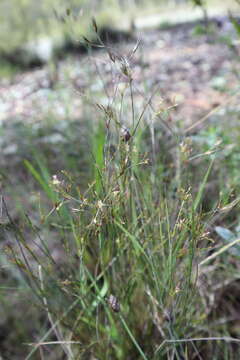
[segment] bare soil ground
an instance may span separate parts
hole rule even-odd
[[[191,26],[177,26],[168,30],[153,30],[135,34],[135,39],[140,38],[141,42],[132,62],[133,75],[136,89],[138,84],[145,82],[149,90],[158,87],[161,97],[170,104],[178,104],[174,117],[182,120],[186,126],[226,101],[230,92],[238,86],[238,79],[235,75],[239,66],[236,52],[239,51],[238,45],[233,52],[222,39],[232,31],[231,26],[228,22],[220,28],[215,28],[215,35],[205,35],[197,36],[193,34],[195,28]],[[92,61],[89,62],[89,57],[82,54],[71,56],[67,56],[53,69],[49,66],[25,72],[16,76],[10,80],[0,80],[0,120],[3,124],[16,119],[26,123],[39,122],[51,115],[55,118],[68,117],[77,119],[81,116],[82,100],[78,93],[89,89],[98,93],[103,92],[105,86],[109,87],[110,92],[113,78],[107,55],[98,51],[91,54]],[[127,54],[135,45],[134,41],[127,44],[118,45],[119,54]],[[100,74],[102,79],[98,79]]]

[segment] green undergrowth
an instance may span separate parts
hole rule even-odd
[[[230,110],[218,118],[210,117],[208,126],[199,131],[190,131],[170,122],[171,109],[160,107],[156,109],[152,103],[157,91],[142,96],[140,105],[131,71],[130,59],[137,50],[138,44],[128,56],[122,56],[105,46],[112,67],[116,67],[120,79],[111,95],[107,94],[107,104],[91,98],[85,109],[88,126],[82,140],[77,129],[72,133],[65,147],[55,148],[55,155],[36,146],[31,157],[24,157],[24,169],[40,193],[37,203],[39,207],[38,216],[22,209],[21,217],[16,220],[12,216],[6,199],[2,198],[2,208],[7,220],[1,231],[8,240],[2,256],[3,276],[9,277],[9,284],[22,302],[21,318],[17,315],[11,319],[16,337],[10,337],[10,347],[4,352],[10,359],[120,359],[236,359],[240,356],[238,335],[239,283],[239,250],[239,245],[238,230],[239,186],[236,168],[239,156],[238,113],[231,114],[233,131],[226,131],[229,125]],[[15,313],[16,299],[9,304],[10,290],[2,287],[1,300],[4,308]],[[71,147],[79,150],[76,163],[67,156],[62,160]],[[84,151],[77,146],[84,140]],[[48,160],[53,157],[55,166]],[[81,171],[82,159],[85,165]]]

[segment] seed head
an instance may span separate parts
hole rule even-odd
[[[129,129],[124,126],[122,126],[121,131],[121,137],[123,141],[128,142],[130,140],[131,136]]]
[[[107,300],[108,304],[113,311],[115,312],[119,312],[120,310],[120,304],[118,300],[115,296],[111,294],[108,298]]]

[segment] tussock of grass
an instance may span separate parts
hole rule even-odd
[[[141,105],[134,99],[139,95],[134,83],[131,67],[131,60],[138,46],[127,56],[121,55],[102,43],[109,56],[109,61],[119,76],[112,95],[108,95],[108,104],[94,103],[99,120],[92,122],[90,153],[91,157],[89,183],[84,187],[79,187],[70,172],[64,171],[58,174],[50,174],[48,169],[40,160],[35,164],[25,160],[25,165],[49,199],[50,211],[43,213],[37,227],[31,217],[25,216],[25,225],[32,236],[32,242],[25,238],[25,229],[12,220],[3,199],[3,208],[6,212],[17,245],[10,243],[6,250],[7,259],[16,266],[16,272],[26,287],[31,289],[32,297],[43,320],[39,329],[34,337],[25,342],[25,359],[33,359],[40,354],[44,358],[56,359],[63,355],[67,359],[221,359],[234,359],[239,350],[239,341],[236,329],[228,325],[228,320],[219,311],[217,299],[218,293],[217,286],[222,283],[221,291],[225,291],[225,285],[235,281],[238,266],[235,258],[227,250],[240,240],[234,240],[232,244],[221,247],[218,242],[214,243],[214,226],[218,217],[231,211],[238,205],[238,200],[231,205],[229,193],[208,199],[210,192],[208,187],[213,177],[218,175],[221,169],[215,165],[219,160],[218,155],[221,151],[218,144],[204,148],[198,154],[198,148],[177,124],[169,125],[167,108],[157,112],[152,103],[155,92],[143,100]],[[58,241],[57,249],[62,255],[56,259],[51,248],[51,236],[53,229]],[[48,229],[50,237],[41,238],[40,228]],[[93,21],[93,27],[98,38],[96,25]],[[233,313],[230,322],[238,318]],[[223,197],[225,202],[223,207],[221,203]],[[208,206],[205,210],[206,199]],[[120,86],[122,80],[124,87]]]

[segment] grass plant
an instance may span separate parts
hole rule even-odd
[[[217,141],[207,142],[210,137],[210,129],[191,137],[182,127],[169,121],[171,109],[153,106],[154,98],[158,93],[157,89],[147,96],[139,91],[135,86],[131,63],[139,44],[127,55],[123,55],[99,40],[119,81],[114,82],[113,92],[106,92],[107,103],[88,98],[92,116],[88,153],[89,165],[88,184],[82,185],[77,176],[66,169],[53,174],[39,154],[34,155],[34,163],[25,159],[25,166],[44,193],[45,200],[38,223],[28,213],[19,225],[10,215],[7,203],[2,198],[2,208],[9,222],[3,229],[4,233],[10,231],[16,241],[5,248],[4,262],[15,272],[14,287],[31,289],[28,301],[38,318],[33,327],[35,332],[22,343],[24,359],[102,359],[145,359],[239,359],[239,319],[237,315],[239,290],[239,275],[238,254],[228,251],[239,245],[239,238],[231,239],[227,245],[219,240],[214,229],[219,224],[229,227],[239,221],[236,209],[239,203],[239,196],[233,189],[234,182],[217,185],[217,191],[211,191],[212,179],[221,177],[226,168],[223,161],[225,150]],[[194,140],[202,134],[205,142],[195,145]],[[51,245],[53,233],[57,240],[55,252]],[[98,37],[98,26],[93,20],[93,29]],[[228,171],[227,182],[233,172]],[[48,235],[41,236],[43,228]],[[234,155],[231,161],[237,161]]]

